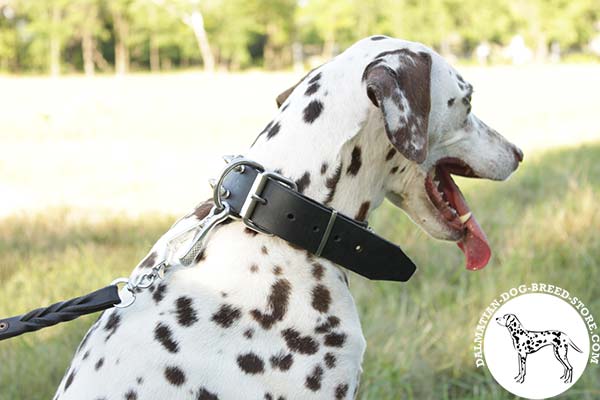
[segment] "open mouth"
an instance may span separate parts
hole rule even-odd
[[[460,232],[462,238],[456,243],[466,256],[466,269],[475,270],[483,268],[488,262],[491,256],[491,250],[486,235],[477,222],[460,190],[452,178],[451,174],[475,178],[480,178],[468,165],[458,158],[445,158],[438,161],[428,174],[425,180],[425,188],[430,200],[438,211],[440,220],[444,222],[449,229],[455,232]]]

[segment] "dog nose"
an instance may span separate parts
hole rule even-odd
[[[522,162],[524,156],[522,150],[518,147],[513,145],[513,152],[515,156],[515,158],[519,161],[517,162]]]

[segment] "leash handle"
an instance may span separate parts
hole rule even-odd
[[[22,315],[0,319],[0,340],[6,339],[26,333],[31,332],[63,322],[69,321],[84,315],[102,311],[112,307],[121,302],[117,285],[110,285],[103,288],[83,296],[56,303],[49,306],[36,309]]]

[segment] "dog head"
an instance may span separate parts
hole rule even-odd
[[[501,317],[496,317],[496,322],[500,325],[506,327],[515,327],[519,324],[517,317],[513,314],[506,314]]]
[[[367,95],[373,104],[382,114],[385,132],[393,146],[410,162],[405,175],[388,181],[387,196],[392,202],[400,207],[427,232],[436,238],[457,241],[467,257],[467,269],[479,269],[486,265],[492,253],[486,237],[469,208],[462,194],[452,178],[452,174],[496,180],[506,179],[517,167],[523,156],[520,150],[476,117],[471,111],[473,87],[462,78],[460,74],[441,57],[430,49],[411,44],[399,49],[391,49],[377,54],[374,60],[367,65],[362,76]]]
[[[368,163],[374,174],[387,177],[373,180],[381,183],[381,192],[429,234],[437,239],[456,241],[467,257],[467,268],[474,270],[487,265],[491,252],[485,234],[472,214],[452,175],[504,181],[518,166],[524,155],[518,148],[480,120],[471,111],[473,87],[437,53],[421,44],[376,35],[360,41],[328,63],[308,75],[306,79],[280,95],[277,100],[283,111],[289,105],[288,96],[296,103],[320,90],[323,94],[318,103],[320,114],[324,106],[328,113],[327,118],[321,121],[319,142],[345,143],[366,131],[377,133],[376,139],[370,141],[368,146],[375,147],[377,140],[385,140],[384,146],[392,146],[402,159],[401,172],[388,177],[389,166],[374,159]],[[323,91],[321,77],[328,77],[328,89]],[[312,116],[309,104],[304,110],[304,116]],[[335,98],[335,103],[326,104],[327,96]],[[384,152],[378,156],[386,159],[392,153]],[[335,140],[331,139],[335,132],[338,136]]]

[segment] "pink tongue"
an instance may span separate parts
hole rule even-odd
[[[465,224],[466,232],[465,236],[461,241],[457,243],[458,247],[462,250],[466,257],[466,268],[470,270],[479,270],[486,266],[491,256],[491,250],[486,235],[476,220],[473,214]],[[466,215],[470,210],[460,190],[448,174],[447,176],[450,184],[450,190],[445,194],[450,197],[450,201],[453,207],[457,210],[459,215]]]
[[[466,257],[466,268],[470,270],[479,270],[486,266],[491,256],[491,250],[485,234],[477,222],[474,216],[472,216],[466,224],[467,231],[465,236],[461,241],[457,243],[458,247],[462,250]]]

